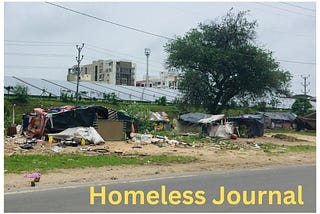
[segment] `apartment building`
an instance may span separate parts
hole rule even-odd
[[[136,64],[129,61],[113,60],[98,60],[91,63],[92,64],[82,65],[80,69],[80,81],[101,82],[114,85],[123,85],[134,86],[135,82]],[[68,69],[68,73],[67,78],[68,81],[76,81],[77,75],[77,67],[76,65]]]
[[[179,76],[177,73],[173,72],[163,71],[162,73],[161,71],[158,77],[153,76],[149,76],[149,87],[167,89],[178,89],[179,77]],[[136,86],[139,87],[145,87],[146,83],[146,76],[144,76],[143,79],[144,80],[136,81]]]

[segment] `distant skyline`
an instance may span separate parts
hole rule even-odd
[[[4,2],[4,76],[11,76],[37,78],[45,78],[55,80],[66,80],[68,69],[76,64],[77,51],[75,46],[84,43],[82,65],[89,64],[94,60],[103,59],[129,60],[137,64],[137,80],[142,79],[146,72],[146,57],[144,53],[144,48],[151,48],[151,53],[149,59],[149,75],[156,76],[165,69],[164,63],[166,58],[164,47],[168,40],[177,36],[182,36],[191,29],[197,27],[199,23],[207,23],[225,15],[232,7],[235,12],[249,10],[249,20],[257,20],[258,25],[256,43],[257,45],[273,52],[273,56],[280,64],[283,69],[287,70],[293,75],[291,91],[295,94],[303,94],[303,76],[309,76],[307,80],[309,91],[308,95],[316,96],[316,2],[289,2],[149,2],[56,2],[59,7],[43,2]],[[77,14],[65,8],[79,12]]]

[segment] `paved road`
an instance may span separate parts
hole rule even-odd
[[[301,166],[234,171],[220,172],[209,172],[197,174],[184,174],[162,177],[156,177],[138,180],[118,181],[90,184],[82,184],[71,186],[64,186],[42,189],[30,189],[22,191],[5,193],[4,200],[4,208],[5,212],[225,212],[315,212],[316,208],[316,169],[315,165],[309,165],[307,166]],[[281,202],[281,206],[276,204],[276,195],[272,206],[268,204],[268,197],[262,199],[262,205],[258,205],[258,197],[254,205],[243,205],[242,190],[255,191],[257,195],[259,190],[279,190],[282,195]],[[145,197],[145,205],[132,205],[132,198],[129,198],[128,205],[124,205],[124,190],[141,190],[147,195],[149,191],[150,197],[156,197],[148,201]],[[225,195],[230,194],[230,200],[233,204],[237,202],[238,196],[236,192],[229,193],[232,189],[240,193],[239,204],[235,205],[230,205],[226,200],[220,205],[213,204],[212,199],[220,200],[220,187],[225,186]],[[101,188],[106,187],[106,205],[101,204],[101,198],[96,197],[94,201],[94,205],[89,205],[90,197],[90,186],[94,186],[94,192],[101,192]],[[187,205],[183,204],[175,205],[170,204],[169,193],[174,190],[181,192],[181,198],[180,202],[184,201],[192,205]],[[302,200],[305,205],[299,205],[298,192],[298,185],[302,185]],[[179,201],[179,194],[176,192],[171,195],[173,203]],[[289,202],[297,201],[297,205],[283,205],[284,201]],[[159,192],[159,199],[157,196],[150,194],[151,189]],[[204,190],[204,194],[195,195],[195,191]],[[111,205],[110,199],[121,204],[119,205]],[[203,202],[203,197],[207,201],[202,205],[195,204],[196,200],[199,203]],[[113,198],[108,199],[108,194],[113,190]],[[118,192],[123,197],[120,202],[117,196]],[[161,200],[167,201],[168,205],[163,205]],[[149,201],[153,203],[158,202],[158,205],[150,205]],[[187,192],[183,196],[183,192],[189,190],[193,192]],[[166,193],[163,193],[163,186],[164,184]],[[292,190],[292,192],[285,193],[286,190]],[[137,196],[137,203],[141,199]],[[250,194],[246,200],[250,200]]]

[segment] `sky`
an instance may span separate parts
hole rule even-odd
[[[216,20],[225,15],[232,8],[234,12],[249,10],[248,19],[257,21],[258,25],[256,29],[257,35],[256,44],[260,47],[273,52],[273,56],[280,64],[281,68],[292,73],[291,90],[294,94],[303,94],[303,77],[307,77],[306,81],[308,94],[312,96],[316,96],[316,2],[210,2],[79,2],[51,2],[92,17],[81,15],[45,2],[14,2],[6,1],[4,5],[4,76],[10,76],[36,78],[44,78],[54,80],[66,80],[68,68],[76,64],[77,49],[75,45],[85,43],[81,53],[84,57],[81,64],[90,64],[93,60],[104,59],[129,60],[137,64],[137,80],[141,80],[146,72],[146,57],[144,53],[144,48],[151,48],[151,53],[149,59],[149,74],[153,76],[159,76],[159,72],[166,70],[164,64],[167,54],[164,49],[165,44],[172,38],[185,35],[190,29],[197,27],[199,23],[209,23]]]

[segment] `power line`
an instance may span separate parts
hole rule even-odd
[[[73,45],[76,43],[66,42],[60,42],[44,41],[34,41],[18,40],[3,40],[6,42],[21,43],[42,43],[57,44],[66,44]]]
[[[99,47],[95,45],[92,45],[88,44],[86,45],[93,48],[87,48],[90,50],[95,51],[101,53],[112,55],[116,57],[120,57],[118,56],[121,55],[125,55],[130,57],[132,58],[139,59],[141,60],[136,60],[142,62],[142,57],[139,57],[124,53],[119,52],[104,48]],[[161,65],[162,65],[162,63],[158,61],[152,60],[149,61],[157,63]],[[106,52],[109,52],[119,54],[119,55],[116,55],[108,53]]]
[[[150,35],[161,38],[170,40],[174,38],[169,38],[169,37],[158,34],[157,34],[143,30],[136,28],[124,25],[111,21],[104,19],[91,15],[78,11],[72,9],[56,4],[49,2],[45,2],[45,3],[61,8],[78,14],[81,15],[91,18],[101,21],[111,24],[121,27],[136,31],[137,32],[138,32]]]
[[[13,65],[5,65],[4,67],[8,68],[12,68],[27,69],[65,69],[69,67],[70,66],[61,67],[63,66],[29,66],[23,65],[25,66]]]
[[[307,16],[315,18],[315,16],[313,15],[306,14],[293,11],[278,7],[267,4],[260,2],[253,2],[256,4],[265,5],[263,6],[274,8],[280,10],[281,10],[292,13],[296,14],[301,15]]]
[[[304,64],[316,65],[316,63],[314,62],[306,62],[300,61],[288,60],[284,60],[278,59],[278,61],[288,62],[289,63]]]
[[[4,45],[15,46],[71,46],[73,45],[62,44],[58,45],[60,44],[6,44]]]
[[[280,3],[294,7],[306,10],[314,12],[315,12],[317,11],[309,8],[308,8],[300,6],[290,3],[284,2],[280,2]]]
[[[117,53],[121,55],[127,55],[137,59],[137,57],[124,53],[116,52],[109,49],[98,47],[97,45],[89,44],[85,44],[90,47],[87,47],[86,49],[100,53],[107,54],[115,57],[119,57],[119,55],[116,55],[108,53],[108,52]],[[57,42],[53,42],[33,41],[26,41],[8,40],[3,40],[9,42],[17,42],[36,43],[50,43],[59,45],[60,44],[73,44],[69,42],[61,43]],[[4,54],[13,55],[35,55],[44,56],[48,55],[59,56],[65,56],[70,57],[71,55],[50,54],[41,54],[23,53],[6,53]],[[277,59],[277,61],[280,61],[289,63],[302,64],[307,64],[314,65],[317,63],[313,62],[299,61],[295,60],[291,60]],[[237,53],[237,54],[241,55],[252,56],[250,55],[241,53]],[[145,64],[146,63],[141,61],[143,60],[137,60],[135,61],[139,61]],[[95,59],[96,57],[89,56],[91,57],[89,58]],[[157,63],[161,64],[161,63],[157,61],[152,61]]]
[[[4,52],[4,55],[9,55],[24,56],[31,56],[29,57],[34,56],[49,57],[73,57],[73,55],[69,55],[57,54],[44,54],[40,53],[42,54],[32,53],[24,53],[8,52]]]

